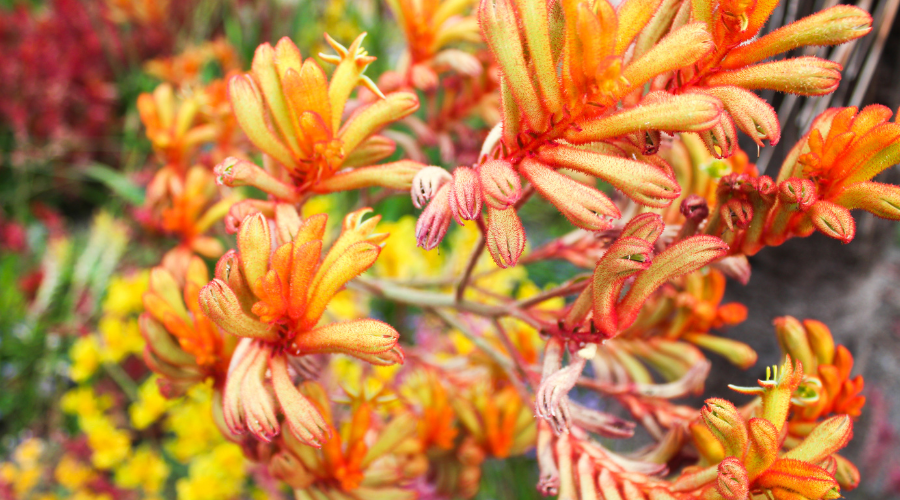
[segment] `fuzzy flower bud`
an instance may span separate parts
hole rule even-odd
[[[441,187],[448,182],[452,182],[453,176],[441,167],[433,166],[428,166],[418,171],[414,177],[412,182],[411,193],[412,200],[415,207],[420,209],[437,194]]]
[[[705,405],[701,410],[701,416],[708,427],[717,438],[723,446],[727,457],[743,457],[748,443],[748,434],[746,424],[733,404],[729,401],[717,398],[711,398],[706,401]]]
[[[462,226],[464,220],[473,220],[480,216],[482,209],[482,202],[481,189],[478,174],[471,168],[462,166],[456,168],[453,172],[453,179],[452,186],[449,196],[449,206],[454,219]]]
[[[447,183],[438,189],[436,194],[425,209],[420,215],[417,222],[415,235],[417,241],[417,245],[427,250],[435,249],[440,243],[448,230],[452,216],[451,210],[449,204],[449,199],[453,184]]]
[[[503,160],[490,160],[481,165],[478,170],[482,192],[486,203],[496,209],[503,210],[515,203],[521,195],[521,182],[511,163]]]
[[[747,472],[739,459],[734,457],[727,457],[718,465],[718,474],[716,484],[716,488],[720,495],[727,500],[747,500],[749,493],[749,483]]]

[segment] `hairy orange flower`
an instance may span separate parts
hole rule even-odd
[[[681,68],[671,77],[654,81],[652,88],[674,87],[676,92],[697,92],[716,97],[722,102],[725,112],[715,126],[700,134],[710,151],[718,157],[730,156],[737,146],[736,127],[748,135],[761,147],[766,139],[773,145],[780,140],[780,127],[774,109],[751,91],[765,89],[804,95],[821,95],[834,92],[840,80],[841,64],[815,57],[803,57],[764,62],[768,58],[804,46],[838,45],[866,35],[871,29],[872,18],[865,11],[853,6],[835,6],[790,24],[754,40],[779,1],[710,0],[690,5],[692,17],[703,23],[711,34],[714,49],[701,58],[695,65]],[[686,22],[676,17],[675,24]]]
[[[433,0],[389,0],[388,4],[397,17],[407,39],[408,50],[397,69],[382,76],[380,82],[386,83],[391,87],[412,87],[426,91],[434,90],[439,82],[438,72],[449,70],[468,76],[476,76],[482,73],[482,63],[473,55],[454,47],[461,42],[481,43],[481,36],[476,16],[467,15],[473,1]]]
[[[210,142],[216,139],[218,132],[217,127],[211,123],[202,123],[200,113],[201,100],[196,97],[178,98],[174,89],[169,83],[162,83],[151,93],[143,93],[138,97],[137,106],[148,137],[165,165],[171,166],[183,173],[192,161],[192,156],[198,146],[205,142]]]
[[[455,415],[448,396],[447,390],[441,382],[437,373],[433,370],[422,368],[405,376],[400,390],[401,394],[411,407],[418,408],[421,413],[418,423],[419,435],[424,447],[428,447],[433,445],[446,450],[453,448],[458,431],[454,425]]]
[[[758,416],[747,420],[735,406],[726,400],[711,398],[701,411],[705,424],[722,446],[725,458],[721,463],[704,469],[687,471],[674,486],[676,491],[715,490],[724,498],[744,498],[739,493],[747,490],[760,491],[778,500],[787,500],[796,498],[833,499],[840,497],[840,488],[835,478],[837,459],[834,453],[845,446],[852,435],[852,422],[847,415],[836,416],[819,423],[804,440],[788,451],[781,454],[780,434],[785,426],[793,395],[803,382],[803,371],[800,363],[793,363],[788,356],[783,366],[767,370],[767,380],[760,380],[760,388],[732,388],[746,394],[758,394],[761,398],[761,407]]]
[[[791,429],[802,436],[812,428],[810,424],[829,414],[847,414],[854,418],[859,417],[866,398],[860,395],[865,384],[861,374],[851,379],[854,358],[847,348],[842,345],[835,345],[830,329],[824,324],[818,321],[806,319],[802,323],[792,316],[777,318],[774,322],[780,345],[784,353],[802,362],[808,375],[803,389],[815,393],[816,400],[797,407],[791,423]]]
[[[144,66],[146,72],[160,79],[177,86],[195,85],[200,83],[202,71],[206,65],[212,62],[216,62],[224,74],[240,69],[240,61],[236,51],[225,38],[219,38],[196,46],[189,46],[177,55],[148,61]]]
[[[384,420],[366,403],[355,405],[347,415],[344,408],[333,408],[323,388],[312,381],[302,384],[301,390],[321,415],[332,434],[318,450],[296,439],[294,435],[286,433],[277,442],[277,451],[267,458],[269,470],[273,476],[286,482],[294,489],[297,498],[337,498],[414,500],[416,492],[401,486],[405,482],[423,474],[427,467],[422,446],[416,438],[416,425],[414,416],[405,410]],[[344,426],[336,427],[338,419],[347,422]]]
[[[206,314],[224,330],[242,338],[232,360],[223,401],[226,422],[234,434],[248,429],[260,439],[269,440],[280,431],[275,400],[267,387],[272,388],[292,432],[304,442],[318,446],[330,432],[319,413],[294,387],[290,369],[301,376],[306,369],[296,365],[298,357],[327,353],[345,353],[375,364],[388,365],[403,361],[402,351],[397,346],[398,332],[381,321],[365,319],[317,327],[329,301],[349,281],[373,264],[387,235],[374,233],[379,216],[363,221],[370,208],[351,213],[344,220],[342,234],[321,259],[326,218],[322,213],[302,221],[292,205],[277,204],[273,222],[260,213],[245,216],[238,233],[238,252],[230,251],[218,262],[215,279],[200,291],[200,302]]]
[[[250,73],[233,77],[229,82],[229,97],[238,122],[251,141],[282,168],[272,165],[254,174],[252,183],[286,201],[297,201],[301,193],[309,190],[328,192],[374,186],[409,188],[413,176],[421,165],[412,168],[411,161],[363,168],[393,154],[393,142],[375,133],[388,124],[412,113],[418,108],[418,100],[413,93],[399,92],[384,96],[363,72],[375,58],[367,55],[362,47],[363,33],[347,49],[326,35],[326,39],[337,54],[322,58],[337,66],[329,83],[324,72],[312,58],[303,59],[298,48],[287,38],[282,38],[274,48],[266,43],[257,48]],[[351,93],[360,83],[382,98],[357,110],[342,125],[342,119]],[[234,176],[241,182],[242,173],[230,173],[235,167],[234,160],[216,169],[222,182],[232,186]],[[338,173],[343,168],[354,168],[346,172]],[[280,186],[270,191],[269,186]]]

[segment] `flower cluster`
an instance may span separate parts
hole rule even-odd
[[[794,146],[775,179],[761,174],[737,144],[738,129],[762,147],[783,137],[779,117],[755,90],[823,96],[839,85],[841,65],[814,57],[767,60],[797,48],[846,43],[870,32],[872,19],[858,7],[836,6],[760,36],[778,1],[719,0],[479,0],[389,0],[389,7],[407,43],[399,62],[379,76],[359,34],[346,46],[325,34],[331,53],[307,58],[290,38],[259,45],[245,73],[233,47],[221,39],[146,65],[163,83],[137,99],[138,110],[153,151],[143,205],[133,212],[146,230],[175,240],[137,238],[166,247],[152,268],[112,280],[94,333],[79,336],[70,349],[72,382],[61,407],[82,434],[56,445],[26,440],[15,458],[0,468],[0,487],[20,497],[53,489],[86,498],[236,498],[255,493],[306,500],[468,498],[478,495],[486,463],[536,456],[539,492],[567,499],[744,500],[834,499],[861,483],[860,472],[841,452],[865,403],[863,379],[853,375],[853,356],[819,321],[777,318],[774,330],[784,356],[755,387],[731,387],[752,400],[743,406],[715,397],[696,409],[683,398],[701,395],[712,368],[709,352],[745,370],[758,361],[750,338],[730,338],[724,331],[748,318],[745,305],[724,302],[727,277],[745,284],[751,275],[750,255],[817,230],[847,243],[854,238],[853,208],[900,220],[900,188],[870,180],[899,159],[900,129],[884,106],[828,109]],[[37,481],[47,463],[56,464],[53,486]],[[204,81],[206,64],[217,64],[225,77]],[[638,429],[650,444],[628,448]]]

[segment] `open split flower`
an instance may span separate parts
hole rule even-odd
[[[722,0],[693,5],[691,10],[692,18],[704,24],[711,35],[714,49],[700,58],[696,65],[681,68],[673,74],[653,81],[652,89],[674,86],[680,92],[701,93],[718,98],[726,109],[716,126],[700,134],[710,151],[718,157],[731,156],[737,145],[736,128],[744,132],[761,147],[766,139],[773,145],[780,140],[780,124],[773,108],[752,91],[765,89],[804,95],[824,95],[834,91],[840,81],[841,64],[811,56],[762,62],[769,58],[803,46],[839,45],[866,35],[871,29],[872,20],[868,13],[854,6],[845,5],[835,6],[780,28],[754,40],[779,2],[740,2]],[[685,22],[676,16],[675,25]]]
[[[776,179],[742,174],[723,177],[719,183],[716,206],[705,229],[705,233],[720,235],[730,244],[733,253],[754,254],[767,245],[777,245],[794,236],[806,237],[816,230],[847,244],[855,236],[855,222],[850,211],[859,208],[888,219],[900,220],[900,187],[871,181],[874,176],[900,160],[900,125],[888,121],[893,113],[885,106],[871,105],[858,112],[856,107],[828,109],[816,118],[809,133],[801,139],[788,155]]]
[[[275,163],[252,174],[256,177],[266,176],[255,184],[284,201],[298,201],[300,193],[310,190],[323,193],[374,186],[408,189],[417,168],[411,169],[411,162],[373,166],[369,166],[391,155],[394,150],[394,142],[376,133],[387,125],[416,111],[419,105],[415,93],[397,92],[384,96],[370,79],[362,73],[375,58],[368,55],[362,47],[363,33],[347,49],[326,35],[326,40],[338,54],[321,57],[337,66],[329,83],[324,72],[312,58],[303,59],[298,48],[287,38],[282,38],[274,48],[266,43],[257,48],[250,73],[233,77],[229,83],[229,97],[238,122],[251,141]],[[361,84],[382,98],[354,111],[345,123],[344,116],[351,92]],[[219,169],[220,180],[227,184],[241,181],[243,173],[227,174],[236,167],[235,161],[230,159]],[[273,190],[265,189],[269,185],[280,186]],[[245,170],[252,166],[242,165]]]
[[[165,167],[158,172],[147,189],[147,195],[144,206],[139,213],[146,222],[162,232],[176,236],[180,241],[181,252],[186,250],[211,258],[219,258],[224,252],[224,248],[218,240],[206,234],[212,226],[223,218],[233,204],[240,200],[240,195],[232,194],[217,200],[219,193],[215,183],[215,178],[207,168],[200,166],[193,166],[187,170],[182,178],[175,169]]]
[[[142,121],[146,129],[146,135],[166,166],[182,171],[193,162],[193,154],[201,144],[215,140],[220,132],[215,123],[203,123],[200,115],[201,101],[198,97],[188,97],[182,98],[176,95],[175,89],[169,83],[162,83],[151,93],[143,93],[138,97],[137,106]]]
[[[350,280],[374,264],[386,235],[373,232],[380,217],[362,220],[371,209],[358,210],[345,217],[341,234],[322,259],[323,238],[327,216],[320,214],[301,220],[293,205],[277,204],[273,222],[260,213],[245,216],[238,231],[238,251],[230,251],[218,262],[215,279],[201,290],[200,302],[206,314],[224,330],[242,338],[232,359],[224,393],[224,412],[227,425],[235,435],[248,429],[260,439],[269,440],[281,431],[275,408],[280,407],[292,432],[302,441],[318,447],[330,433],[319,412],[295,387],[292,375],[314,377],[304,366],[304,356],[331,353],[344,353],[375,364],[388,365],[403,361],[403,355],[396,343],[399,335],[392,327],[380,321],[365,319],[318,326],[328,302]]]
[[[331,434],[318,450],[287,432],[277,441],[274,451],[266,457],[269,472],[276,478],[285,482],[293,489],[297,498],[414,500],[417,493],[403,484],[426,473],[427,465],[423,447],[416,436],[416,419],[410,412],[403,410],[389,417],[383,417],[369,403],[361,403],[350,408],[334,407],[323,387],[313,382],[307,382],[300,388],[322,417]]]
[[[703,420],[720,445],[725,457],[719,464],[689,470],[673,485],[676,491],[695,491],[702,495],[712,495],[713,490],[724,498],[747,498],[740,493],[746,491],[760,491],[773,498],[783,500],[798,498],[821,499],[840,498],[840,488],[835,478],[837,463],[834,453],[844,447],[852,435],[852,422],[848,415],[835,416],[820,423],[795,447],[785,452],[781,451],[781,434],[786,425],[792,397],[803,381],[803,367],[788,357],[782,367],[775,366],[768,370],[766,380],[761,380],[758,388],[731,387],[741,393],[760,395],[760,407],[755,417],[747,419],[731,402],[720,399],[708,399],[702,411]]]

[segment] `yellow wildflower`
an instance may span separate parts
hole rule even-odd
[[[142,295],[148,289],[149,275],[149,271],[143,270],[130,276],[115,275],[110,281],[107,294],[103,304],[103,309],[104,313],[124,317],[133,314],[137,314],[143,311]]]
[[[76,382],[81,382],[86,380],[94,374],[100,365],[101,358],[99,342],[95,336],[91,335],[87,335],[78,338],[71,347],[69,353],[72,363],[69,371],[69,375],[72,380]]]
[[[211,404],[212,392],[210,386],[203,384],[191,389],[186,398],[179,404],[170,409],[165,424],[166,429],[174,434],[173,439],[168,442],[166,449],[178,460],[184,463],[191,461],[196,455],[206,452],[224,440],[212,419],[212,408]]]
[[[146,446],[142,446],[130,458],[115,470],[115,483],[122,488],[133,489],[142,488],[143,492],[150,494],[156,494],[160,492],[170,472],[169,467],[158,453]]]
[[[106,362],[118,363],[130,354],[138,354],[142,352],[145,342],[142,336],[136,319],[123,319],[110,314],[100,319],[98,327],[98,331],[103,341],[101,349],[101,358]]]
[[[391,234],[372,270],[379,276],[398,279],[406,279],[433,276],[443,268],[443,256],[438,252],[428,251],[416,246],[416,217],[407,215],[395,222],[382,222],[379,226],[379,231]]]
[[[138,431],[146,428],[158,420],[172,404],[169,400],[165,399],[160,392],[157,385],[158,376],[152,375],[145,380],[138,389],[138,400],[129,407],[129,412],[132,424]]]
[[[101,415],[106,410],[110,408],[112,404],[111,398],[107,395],[97,395],[92,386],[82,386],[71,390],[64,394],[61,400],[61,408],[65,413],[77,415],[82,418]]]
[[[43,472],[42,468],[38,464],[29,464],[19,469],[12,482],[13,488],[18,497],[23,497],[33,489],[38,483]]]
[[[238,497],[245,477],[244,460],[240,447],[231,443],[224,443],[219,445],[208,454],[194,459],[190,464],[188,477],[177,481],[176,489],[179,500],[218,500]]]
[[[82,418],[80,422],[82,429],[88,437],[88,443],[92,450],[92,462],[95,467],[103,470],[110,469],[125,459],[130,452],[130,436],[128,432],[116,428],[111,420],[102,415]]]
[[[66,454],[60,460],[55,469],[54,474],[57,482],[61,485],[70,490],[78,490],[88,482],[93,477],[93,469],[70,454]]]
[[[113,498],[110,494],[106,493],[96,493],[89,490],[79,490],[73,494],[70,498],[70,500],[113,500]]]
[[[32,465],[37,463],[44,448],[43,442],[35,438],[30,438],[25,440],[16,447],[13,454],[13,458],[15,462],[22,466],[28,465]]]
[[[18,467],[14,464],[10,462],[3,462],[0,466],[0,482],[7,484],[11,484],[15,478],[18,471]]]
[[[535,284],[529,280],[525,280],[520,285],[516,297],[519,300],[527,299],[537,295],[543,291]],[[557,310],[562,309],[565,305],[565,299],[562,297],[556,297],[545,301],[536,306],[537,309],[550,310]]]

